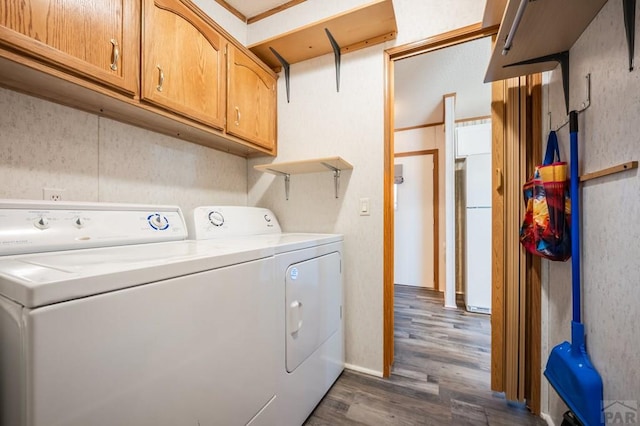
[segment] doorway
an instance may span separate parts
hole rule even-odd
[[[439,186],[438,149],[422,150],[423,151],[395,152],[394,157],[394,199],[395,221],[394,244],[395,248],[394,275],[396,284],[427,288],[438,291],[439,287],[439,247],[436,243],[439,238]]]
[[[536,280],[535,273],[523,272],[517,282],[511,282],[512,274],[498,273],[494,271],[518,269],[529,272],[529,262],[518,249],[517,236],[513,245],[513,234],[507,232],[520,218],[520,179],[514,179],[502,186],[502,176],[512,176],[508,166],[513,163],[521,175],[525,175],[531,162],[530,147],[538,143],[535,125],[540,115],[537,104],[531,102],[540,87],[523,78],[510,83],[503,82],[493,83],[491,112],[493,132],[492,137],[493,157],[492,186],[494,211],[492,226],[492,309],[498,311],[498,328],[492,315],[491,361],[492,389],[506,393],[507,399],[521,401],[526,399],[535,414],[540,398],[530,392],[540,380],[540,364],[535,355],[539,350],[539,337],[534,330],[527,329],[526,324],[540,324],[539,302],[524,291]],[[395,133],[398,129],[394,114],[394,74],[397,61],[440,50],[496,34],[497,27],[483,28],[480,23],[404,46],[395,47],[385,52],[387,63],[385,102],[384,203],[384,347],[383,375],[389,377],[394,357],[394,218],[393,197]],[[451,132],[455,127],[455,93],[443,94],[445,109],[453,109],[454,113],[445,116],[444,124],[445,134],[441,168],[445,172],[446,200],[453,200],[448,195],[454,193],[454,167],[446,169],[446,165],[455,163],[454,140]],[[518,391],[510,394],[495,378],[502,374],[518,385]],[[455,278],[455,266],[448,260],[441,274]],[[453,238],[455,227],[446,226],[445,238]],[[447,242],[445,253],[448,257],[455,249],[455,244]],[[511,329],[517,330],[519,338],[509,340]],[[455,204],[447,202],[447,211],[453,210]],[[518,298],[511,294],[514,285],[517,289]],[[493,356],[494,348],[499,348],[498,357]],[[510,158],[505,154],[514,152]]]

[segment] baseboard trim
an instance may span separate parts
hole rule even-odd
[[[550,426],[555,426],[555,424],[552,419],[550,415],[545,413],[540,413],[540,417]]]
[[[383,377],[383,373],[380,371],[378,371],[351,364],[346,363],[345,365],[345,369],[347,369],[365,374],[377,377]]]

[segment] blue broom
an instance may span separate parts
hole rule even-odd
[[[578,162],[578,115],[576,111],[570,111],[570,178],[572,259],[572,291],[573,319],[571,325],[571,343],[565,341],[551,351],[544,374],[561,398],[584,426],[604,425],[604,420],[602,414],[603,386],[601,377],[591,363],[586,350],[584,338],[584,326],[581,322],[580,233],[580,204]]]

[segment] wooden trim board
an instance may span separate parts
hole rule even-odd
[[[249,25],[259,21],[275,14],[302,3],[307,0],[292,0],[288,2],[276,7],[249,18],[246,21]]]

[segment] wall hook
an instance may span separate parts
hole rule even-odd
[[[627,43],[628,47],[629,63],[629,71],[632,71],[634,67],[634,50],[635,28],[635,22],[636,0],[623,0],[623,5],[624,21]]]
[[[334,52],[335,63],[336,73],[336,82],[337,92],[339,92],[340,84],[340,76],[341,54],[340,47],[331,33],[326,27],[325,30],[327,37],[328,37]]]
[[[291,102],[290,101],[290,65],[274,48],[270,47],[269,48],[281,64],[283,67],[285,75],[286,93],[287,99],[287,103]]]

